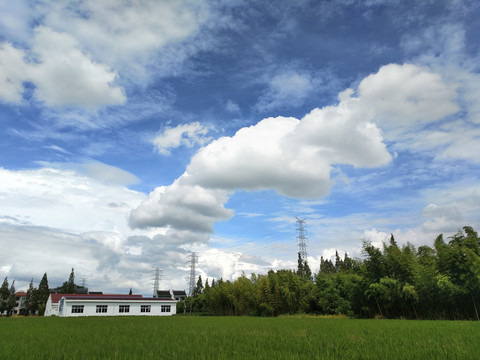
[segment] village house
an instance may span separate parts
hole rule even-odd
[[[131,316],[135,315],[144,316],[169,316],[176,313],[176,301],[172,298],[146,298],[141,295],[89,294],[50,294],[46,305],[45,316],[75,317],[84,316]]]
[[[25,312],[26,299],[27,293],[22,291],[21,291],[15,293],[15,305],[12,310],[12,315],[23,315]]]
[[[186,292],[183,290],[172,290],[172,297],[177,301],[182,301],[186,300],[187,296]]]

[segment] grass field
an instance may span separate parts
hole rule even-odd
[[[480,359],[480,322],[448,321],[368,320],[334,319],[305,317],[258,318],[254,317],[192,317],[175,316],[167,317],[19,318],[0,318],[0,359],[225,359],[448,359]]]

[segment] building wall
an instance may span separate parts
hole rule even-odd
[[[16,301],[15,305],[12,310],[12,313],[13,315],[24,314],[25,308],[26,296],[16,296]]]
[[[52,296],[50,295],[46,303],[45,311],[44,316],[48,316],[57,315],[57,311],[58,305],[54,307],[53,308],[52,301]]]
[[[139,300],[135,301],[115,300],[77,300],[61,299],[59,305],[58,315],[64,317],[98,316],[169,316],[176,313],[176,301],[159,301]],[[97,312],[97,306],[106,306],[106,312]],[[142,312],[141,310],[142,306],[150,306],[150,312]],[[129,312],[120,312],[120,307],[129,306]],[[162,312],[162,306],[170,306],[170,312]],[[74,311],[78,311],[83,305],[82,312],[71,312]]]

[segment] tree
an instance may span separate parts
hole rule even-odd
[[[302,258],[300,252],[298,252],[297,268],[297,272],[298,276],[303,277],[304,275],[304,263]]]
[[[47,273],[45,273],[42,278],[39,285],[37,293],[38,297],[37,296],[38,302],[38,307],[39,315],[43,315],[45,311],[45,309],[46,303],[50,294],[50,292],[48,282]]]
[[[9,291],[8,282],[8,277],[5,277],[4,281],[0,289],[0,315],[2,315],[7,309],[7,305],[10,293]]]
[[[364,260],[365,276],[371,283],[379,282],[381,278],[385,276],[385,259],[379,248],[374,247],[369,241],[363,240],[363,252],[365,256],[366,254],[366,259]]]
[[[310,268],[306,259],[304,261],[303,268],[304,272],[304,276],[303,277],[308,280],[311,280],[312,278],[312,273]]]
[[[307,259],[302,259],[300,252],[298,252],[298,256],[297,275],[302,278],[309,279],[309,281],[312,277],[312,273],[307,261]]]
[[[25,315],[31,315],[35,314],[36,311],[38,306],[37,301],[37,291],[33,286],[33,278],[32,278],[27,291],[25,305]]]
[[[10,316],[14,307],[15,307],[16,302],[16,298],[15,293],[16,292],[14,284],[15,284],[15,280],[14,280],[11,285],[9,292],[9,295],[7,301],[6,307],[7,315]]]
[[[75,294],[75,285],[74,281],[75,277],[74,273],[74,269],[72,266],[71,274],[70,272],[68,283],[67,293],[73,294],[74,292]]]
[[[340,272],[343,267],[343,262],[340,257],[337,250],[335,252],[335,268],[336,272]]]
[[[324,260],[323,256],[321,256],[319,272],[323,274],[334,274],[336,271],[335,267],[331,260],[327,259],[328,260]]]
[[[193,292],[193,297],[196,297],[204,292],[203,291],[204,288],[202,280],[201,275],[199,275],[198,280]]]
[[[68,294],[72,294],[76,293],[76,286],[74,282],[75,278],[74,272],[74,268],[72,267],[71,273],[70,273],[68,281],[65,281],[62,285],[61,287],[57,288],[57,290],[61,293]]]
[[[130,288],[129,295],[132,295],[133,293],[132,288]]]

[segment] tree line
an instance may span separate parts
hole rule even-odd
[[[365,318],[373,317],[419,319],[479,319],[480,293],[480,239],[472,227],[467,226],[445,241],[442,234],[435,239],[433,246],[421,246],[417,248],[410,243],[400,247],[392,234],[381,250],[365,239],[362,244],[364,259],[354,259],[345,254],[342,258],[337,252],[334,261],[321,258],[319,272],[313,275],[307,262],[299,257],[297,270],[272,270],[265,274],[252,274],[249,278],[244,274],[234,281],[215,280],[203,282],[200,275],[193,295],[186,300],[185,306],[194,312],[215,315],[237,315],[274,316],[299,313],[333,315],[337,314]],[[183,304],[179,304],[178,312],[182,312]]]

